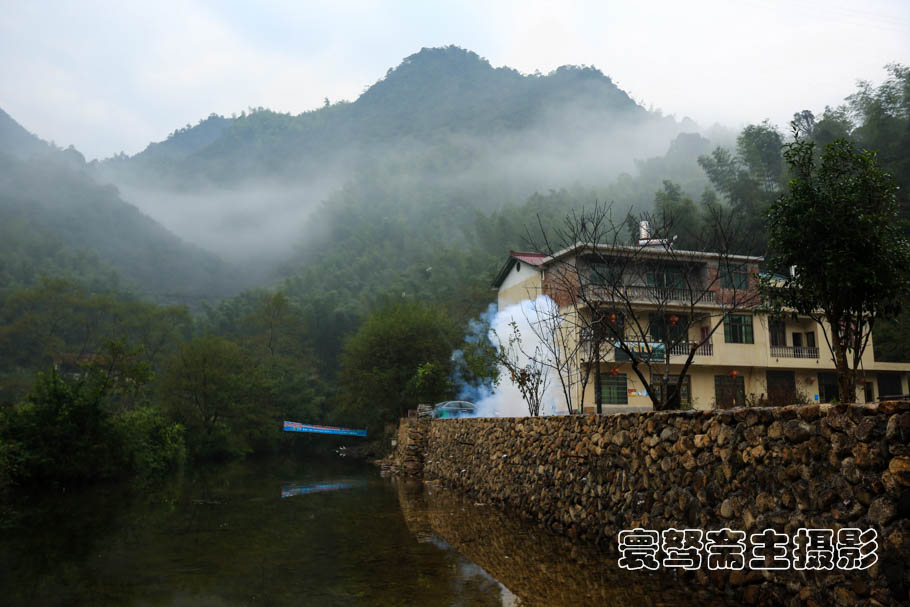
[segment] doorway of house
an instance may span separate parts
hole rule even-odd
[[[771,406],[782,406],[791,405],[796,402],[796,392],[795,373],[792,371],[776,371],[768,370],[766,375],[768,404]]]
[[[821,403],[829,403],[838,399],[838,392],[837,377],[835,373],[819,373],[818,376],[819,398]]]
[[[864,379],[863,383],[864,391],[864,402],[869,403],[874,402],[874,386],[873,382],[869,379]]]

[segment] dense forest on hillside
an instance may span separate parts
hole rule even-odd
[[[745,221],[754,237],[742,252],[765,253],[765,212],[788,183],[781,151],[793,134],[766,122],[733,133],[718,127],[708,130],[642,109],[596,68],[566,67],[547,75],[527,75],[491,65],[470,52],[452,47],[413,54],[353,102],[338,102],[294,117],[260,109],[230,118],[213,115],[136,154],[87,164],[76,149],[61,150],[32,136],[5,114],[0,114],[0,485],[60,480],[82,482],[101,461],[106,474],[157,474],[187,459],[221,458],[290,447],[277,430],[280,419],[377,426],[399,414],[402,403],[454,397],[453,377],[478,385],[496,378],[476,320],[495,297],[490,285],[509,249],[523,249],[538,225],[553,226],[573,209],[611,201],[618,214],[647,212],[680,217],[678,246],[685,247],[709,209],[721,208]],[[872,150],[897,182],[904,218],[910,217],[910,69],[893,64],[883,85],[861,84],[842,106],[794,115],[799,135],[822,144],[842,136]],[[910,360],[910,315],[877,328],[875,347],[878,358]]]

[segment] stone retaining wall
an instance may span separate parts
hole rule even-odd
[[[392,455],[387,467],[394,473],[409,477],[422,477],[424,469],[424,459],[427,447],[427,438],[430,420],[423,418],[406,418],[401,420],[398,432],[396,451]]]
[[[398,440],[402,468],[444,484],[537,520],[557,533],[614,548],[619,530],[641,527],[648,529],[691,528],[710,530],[729,528],[755,534],[769,527],[792,536],[798,528],[874,528],[878,534],[878,563],[866,571],[708,571],[705,567],[698,573],[707,583],[739,586],[746,603],[771,603],[784,594],[799,604],[907,604],[910,598],[910,403],[883,403],[877,406],[851,405],[737,409],[725,411],[653,412],[606,416],[402,421],[408,440]]]

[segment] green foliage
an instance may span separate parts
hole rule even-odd
[[[910,291],[910,246],[904,232],[895,195],[896,187],[890,175],[877,165],[875,152],[857,149],[853,143],[839,139],[825,146],[820,159],[816,159],[814,142],[797,139],[786,148],[785,157],[791,168],[790,188],[771,208],[768,214],[771,252],[767,262],[771,269],[786,277],[782,282],[771,278],[764,280],[770,302],[778,308],[785,306],[813,316],[823,315],[830,328],[830,344],[837,368],[841,402],[850,402],[854,399],[855,373],[872,327],[877,320],[896,317]]]
[[[35,285],[45,276],[75,279],[94,291],[122,289],[118,276],[128,277],[129,287],[145,295],[148,300],[197,304],[201,298],[215,298],[226,295],[238,280],[219,259],[181,241],[161,226],[122,200],[116,188],[96,182],[82,156],[73,149],[59,150],[48,148],[45,152],[23,160],[0,155],[0,295],[10,290]]]
[[[252,451],[251,441],[261,429],[256,423],[264,421],[261,417],[269,415],[259,398],[259,378],[250,359],[237,344],[216,336],[206,336],[184,343],[178,352],[166,364],[160,387],[163,406],[170,417],[187,429],[187,446],[190,454],[197,459],[223,459],[245,455]]]
[[[124,465],[138,477],[146,479],[159,477],[183,464],[186,459],[186,451],[184,429],[180,424],[172,422],[157,409],[150,407],[141,407],[136,409],[126,411],[114,418],[114,426],[123,447]]]
[[[56,370],[39,374],[33,391],[17,406],[7,408],[0,426],[0,442],[6,443],[6,471],[16,482],[25,484],[52,481],[83,483],[117,477],[129,470],[124,457],[124,446],[112,413],[118,395],[131,392],[148,378],[143,369],[129,361],[130,355],[117,344],[111,344],[104,358],[83,366],[79,372],[63,379]]]
[[[448,378],[451,372],[451,357],[457,338],[457,329],[448,316],[436,309],[416,303],[402,302],[391,302],[371,314],[357,332],[345,342],[340,379],[343,402],[348,419],[368,420],[372,424],[397,419],[419,403],[414,399],[421,394],[407,390],[409,386],[426,388],[435,399],[451,395],[443,393],[440,378]],[[425,380],[415,379],[422,367],[426,376]]]
[[[751,239],[742,246],[742,253],[763,254],[766,248],[766,236],[765,215],[771,203],[781,190],[783,178],[783,160],[781,155],[783,140],[777,129],[766,121],[760,125],[749,125],[738,135],[735,154],[726,148],[718,147],[711,154],[699,157],[698,162],[707,175],[713,187],[722,194],[730,208],[740,219]],[[712,206],[715,200],[708,193],[707,204]]]
[[[432,404],[450,397],[453,393],[454,388],[448,372],[443,366],[437,363],[428,362],[419,365],[416,373],[408,382],[404,389],[405,398],[411,402]]]
[[[693,200],[683,192],[680,186],[670,181],[664,181],[662,189],[655,194],[653,214],[655,221],[652,225],[663,226],[667,233],[658,236],[669,238],[676,237],[674,247],[685,250],[696,250],[701,246],[703,227],[703,219]],[[635,226],[636,239],[637,241],[637,226]]]
[[[60,279],[44,279],[36,286],[11,293],[0,299],[0,401],[11,403],[20,400],[28,389],[34,371],[57,363],[72,367],[102,351],[107,343],[117,340],[126,349],[135,351],[135,355],[153,371],[157,370],[163,357],[174,351],[178,343],[189,334],[191,322],[187,309],[180,307],[161,307],[108,294],[93,294],[71,281]]]

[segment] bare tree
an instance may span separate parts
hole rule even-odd
[[[547,353],[540,343],[536,343],[533,349],[527,350],[522,342],[521,334],[516,321],[509,322],[511,332],[505,345],[500,341],[497,351],[497,360],[506,370],[511,381],[519,390],[528,407],[529,416],[537,416],[541,415],[543,398],[549,386],[549,380],[548,369],[551,365],[547,362]],[[496,330],[491,331],[499,339]]]
[[[561,394],[569,413],[581,412],[590,376],[580,354],[585,344],[577,338],[577,324],[571,316],[573,309],[561,309],[549,296],[540,296],[527,306],[521,306],[524,316],[535,338],[542,356],[540,362],[554,372],[558,381]]]
[[[535,247],[550,256],[546,262],[543,289],[558,305],[563,320],[571,323],[577,346],[564,351],[578,353],[585,363],[581,375],[594,374],[597,413],[602,413],[600,371],[602,363],[614,362],[611,372],[616,375],[618,363],[628,363],[648,393],[655,410],[679,408],[687,370],[698,353],[710,354],[713,336],[722,325],[732,334],[745,331],[736,315],[754,308],[759,302],[756,271],[758,259],[732,253],[745,240],[734,217],[719,206],[706,206],[697,235],[686,235],[689,242],[698,242],[700,251],[683,251],[673,247],[677,218],[665,213],[658,215],[642,215],[630,221],[631,212],[616,222],[610,205],[595,203],[593,208],[570,213],[559,227],[547,230],[538,220],[541,238]],[[638,241],[629,244],[627,227],[633,220],[643,227]],[[671,375],[671,364],[682,366]]]

